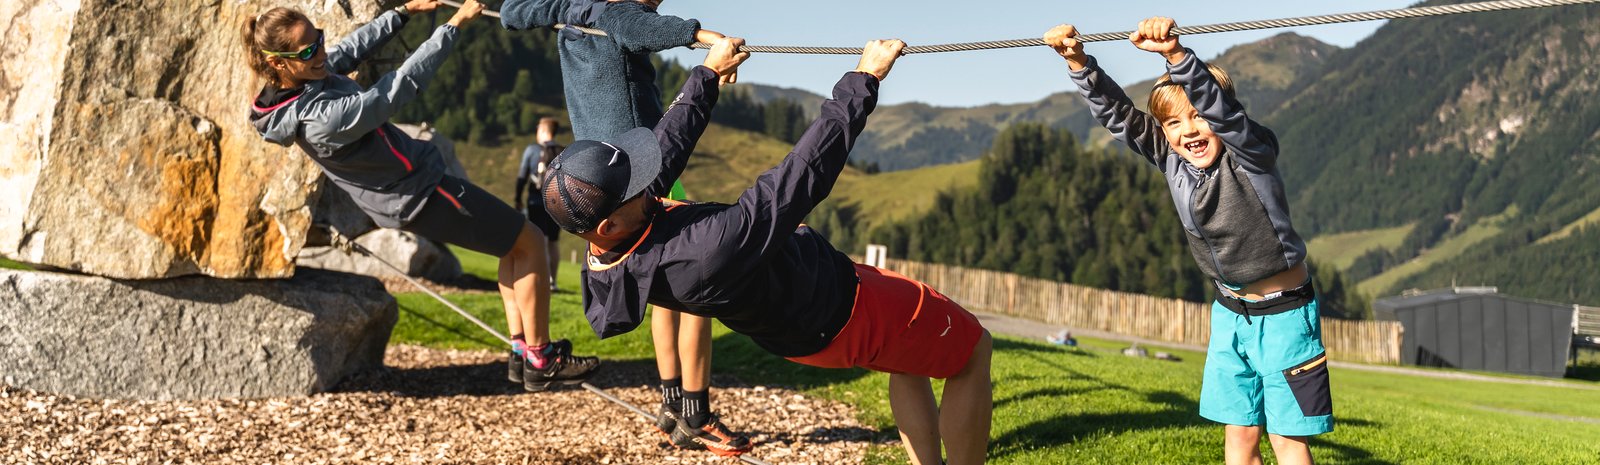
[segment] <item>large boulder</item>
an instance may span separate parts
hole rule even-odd
[[[326,391],[350,373],[380,367],[388,337],[397,319],[397,303],[374,278],[304,268],[289,280],[227,280],[197,276],[160,280],[121,280],[57,273],[0,270],[0,381],[13,386],[84,397],[156,399],[292,396]]]
[[[385,2],[326,0],[259,0],[199,2],[188,0],[0,1],[0,141],[0,254],[31,263],[119,278],[161,278],[196,273],[229,278],[287,277],[293,273],[293,260],[304,241],[320,185],[317,167],[299,150],[264,143],[247,122],[247,104],[262,83],[244,67],[238,29],[244,19],[278,5],[305,11],[334,41],[376,15]]]
[[[377,277],[399,277],[396,272],[377,260],[381,259],[402,270],[404,275],[424,278],[437,282],[452,282],[463,274],[459,260],[442,244],[408,232],[391,229],[377,229],[359,237],[354,241],[373,253],[377,258],[346,251],[332,246],[304,247],[295,261],[302,267],[339,271]]]

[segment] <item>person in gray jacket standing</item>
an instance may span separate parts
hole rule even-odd
[[[1166,180],[1193,257],[1218,290],[1209,321],[1210,333],[1198,410],[1200,416],[1225,425],[1225,464],[1236,465],[1263,463],[1258,444],[1264,431],[1280,464],[1312,464],[1309,437],[1333,431],[1334,421],[1326,350],[1323,344],[1318,309],[1320,303],[1305,263],[1307,248],[1291,223],[1283,180],[1277,166],[1280,145],[1274,132],[1251,118],[1234,95],[1231,78],[1220,68],[1205,64],[1172,33],[1177,24],[1172,18],[1154,17],[1142,21],[1128,39],[1135,47],[1164,57],[1166,72],[1151,89],[1146,112],[1138,110],[1131,99],[1084,50],[1073,25],[1059,25],[1046,33],[1043,40],[1068,62],[1069,73],[1095,118],[1116,138],[1158,169]]]
[[[433,11],[440,3],[436,0],[415,0],[383,14],[325,50],[323,33],[301,12],[279,7],[246,20],[242,28],[246,61],[253,73],[268,81],[253,102],[249,119],[266,141],[284,146],[297,145],[378,224],[500,257],[498,282],[514,342],[508,376],[531,391],[542,391],[555,384],[575,384],[587,378],[600,364],[597,358],[574,356],[568,340],[551,341],[548,330],[549,296],[545,246],[553,231],[542,235],[517,210],[465,180],[446,175],[444,161],[435,145],[412,139],[387,121],[402,106],[412,100],[431,81],[463,27],[481,14],[484,7],[475,0],[469,0],[396,70],[384,75],[366,89],[344,75],[390,40],[415,12]]]

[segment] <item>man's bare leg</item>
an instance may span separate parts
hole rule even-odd
[[[937,465],[941,463],[942,452],[939,434],[939,415],[929,378],[922,376],[903,374],[889,374],[889,395],[892,412],[904,446],[913,465]]]
[[[980,464],[985,461],[992,417],[992,384],[990,375],[992,346],[992,340],[988,332],[984,331],[965,367],[956,375],[946,380],[939,414],[939,428],[948,456],[948,463],[952,465]]]

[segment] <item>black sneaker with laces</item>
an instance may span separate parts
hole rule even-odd
[[[509,353],[508,362],[508,380],[514,383],[522,383],[523,379],[525,359],[521,355],[514,351]]]
[[[719,456],[728,457],[734,457],[750,451],[753,445],[749,438],[743,435],[737,435],[729,431],[716,414],[711,414],[706,424],[699,428],[691,428],[686,421],[678,421],[676,428],[670,438],[672,443],[686,449],[706,449]]]
[[[600,360],[596,357],[573,356],[571,342],[564,339],[551,342],[549,348],[544,354],[547,364],[543,369],[533,366],[533,357],[527,357],[523,365],[523,381],[525,390],[531,392],[542,392],[554,385],[573,385],[580,384],[596,371],[600,365]]]
[[[656,417],[655,427],[662,436],[666,438],[671,445],[679,449],[693,446],[693,443],[684,438],[686,443],[675,442],[673,433],[681,422],[681,414],[676,407],[663,403]]]

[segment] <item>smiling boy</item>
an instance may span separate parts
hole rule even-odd
[[[1281,464],[1311,464],[1307,438],[1333,430],[1333,420],[1325,352],[1322,344],[1317,299],[1305,264],[1306,246],[1290,223],[1282,177],[1277,170],[1278,144],[1273,132],[1249,118],[1233,94],[1231,81],[1221,69],[1204,64],[1170,34],[1175,21],[1159,17],[1144,20],[1129,38],[1136,47],[1165,57],[1168,69],[1152,90],[1147,114],[1138,110],[1122,90],[1083,50],[1072,25],[1053,27],[1043,39],[1068,61],[1071,76],[1099,122],[1115,136],[1157,167],[1165,177],[1182,222],[1190,250],[1202,271],[1218,285],[1218,298],[1212,309],[1210,338],[1200,403],[1200,415],[1225,425],[1227,464],[1260,464],[1259,441],[1264,428]]]

